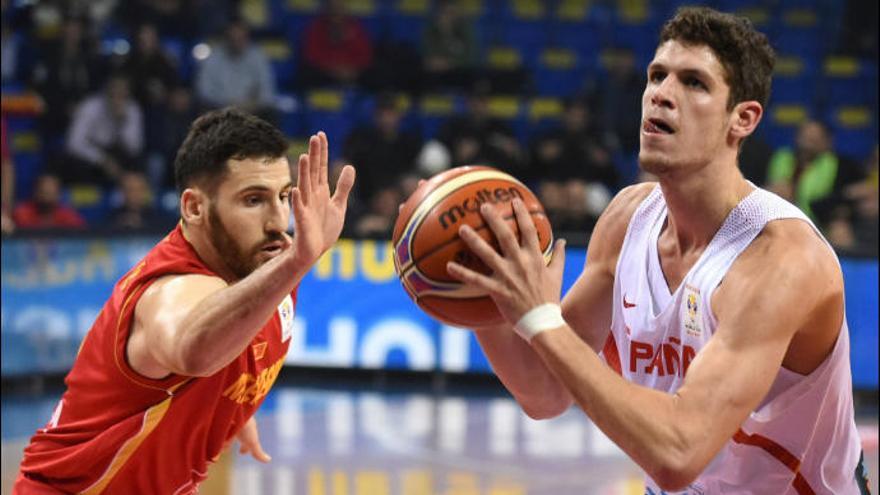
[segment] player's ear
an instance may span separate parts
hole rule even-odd
[[[761,119],[763,114],[763,109],[760,103],[756,101],[746,101],[738,103],[731,114],[731,137],[737,141],[740,142],[753,133]]]
[[[199,188],[186,188],[181,195],[180,204],[180,211],[182,220],[187,224],[197,225],[202,224],[206,221],[206,216],[208,208],[208,199],[206,193]]]

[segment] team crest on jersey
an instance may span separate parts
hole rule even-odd
[[[292,298],[288,294],[278,307],[278,312],[281,325],[282,335],[282,342],[287,341],[292,336],[294,321],[294,308]]]
[[[254,358],[255,361],[262,359],[268,346],[268,342],[262,341],[251,346]]]
[[[684,320],[684,326],[688,335],[699,337],[703,331],[700,323],[701,319],[699,313],[700,291],[696,288],[686,284],[685,288],[686,292],[685,297],[686,310]]]

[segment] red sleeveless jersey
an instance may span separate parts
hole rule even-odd
[[[276,313],[235,360],[212,376],[197,378],[173,374],[163,379],[149,379],[135,372],[127,363],[125,349],[136,304],[149,285],[159,277],[174,274],[203,274],[216,276],[200,259],[178,226],[148,253],[146,257],[120,280],[83,342],[73,367],[65,380],[67,387],[49,423],[35,434],[25,451],[14,493],[48,492],[50,487],[69,493],[113,493],[185,494],[195,492],[198,483],[204,479],[208,468],[260,405],[277,377],[287,352],[292,328],[296,290],[282,301]]]

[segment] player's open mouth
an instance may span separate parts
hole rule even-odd
[[[643,123],[643,132],[650,134],[674,134],[675,130],[667,123],[661,119],[652,118],[646,119]]]
[[[267,245],[263,247],[261,251],[268,253],[272,255],[275,255],[279,253],[283,250],[283,244],[280,242],[276,242]]]

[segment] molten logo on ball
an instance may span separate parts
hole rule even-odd
[[[459,204],[455,205],[441,213],[439,217],[440,224],[445,231],[449,226],[454,225],[468,213],[478,213],[481,205],[487,202],[491,204],[502,202],[509,203],[514,197],[523,198],[522,194],[517,187],[510,187],[508,188],[495,188],[493,192],[488,189],[483,189],[479,191],[472,197],[467,197]]]

